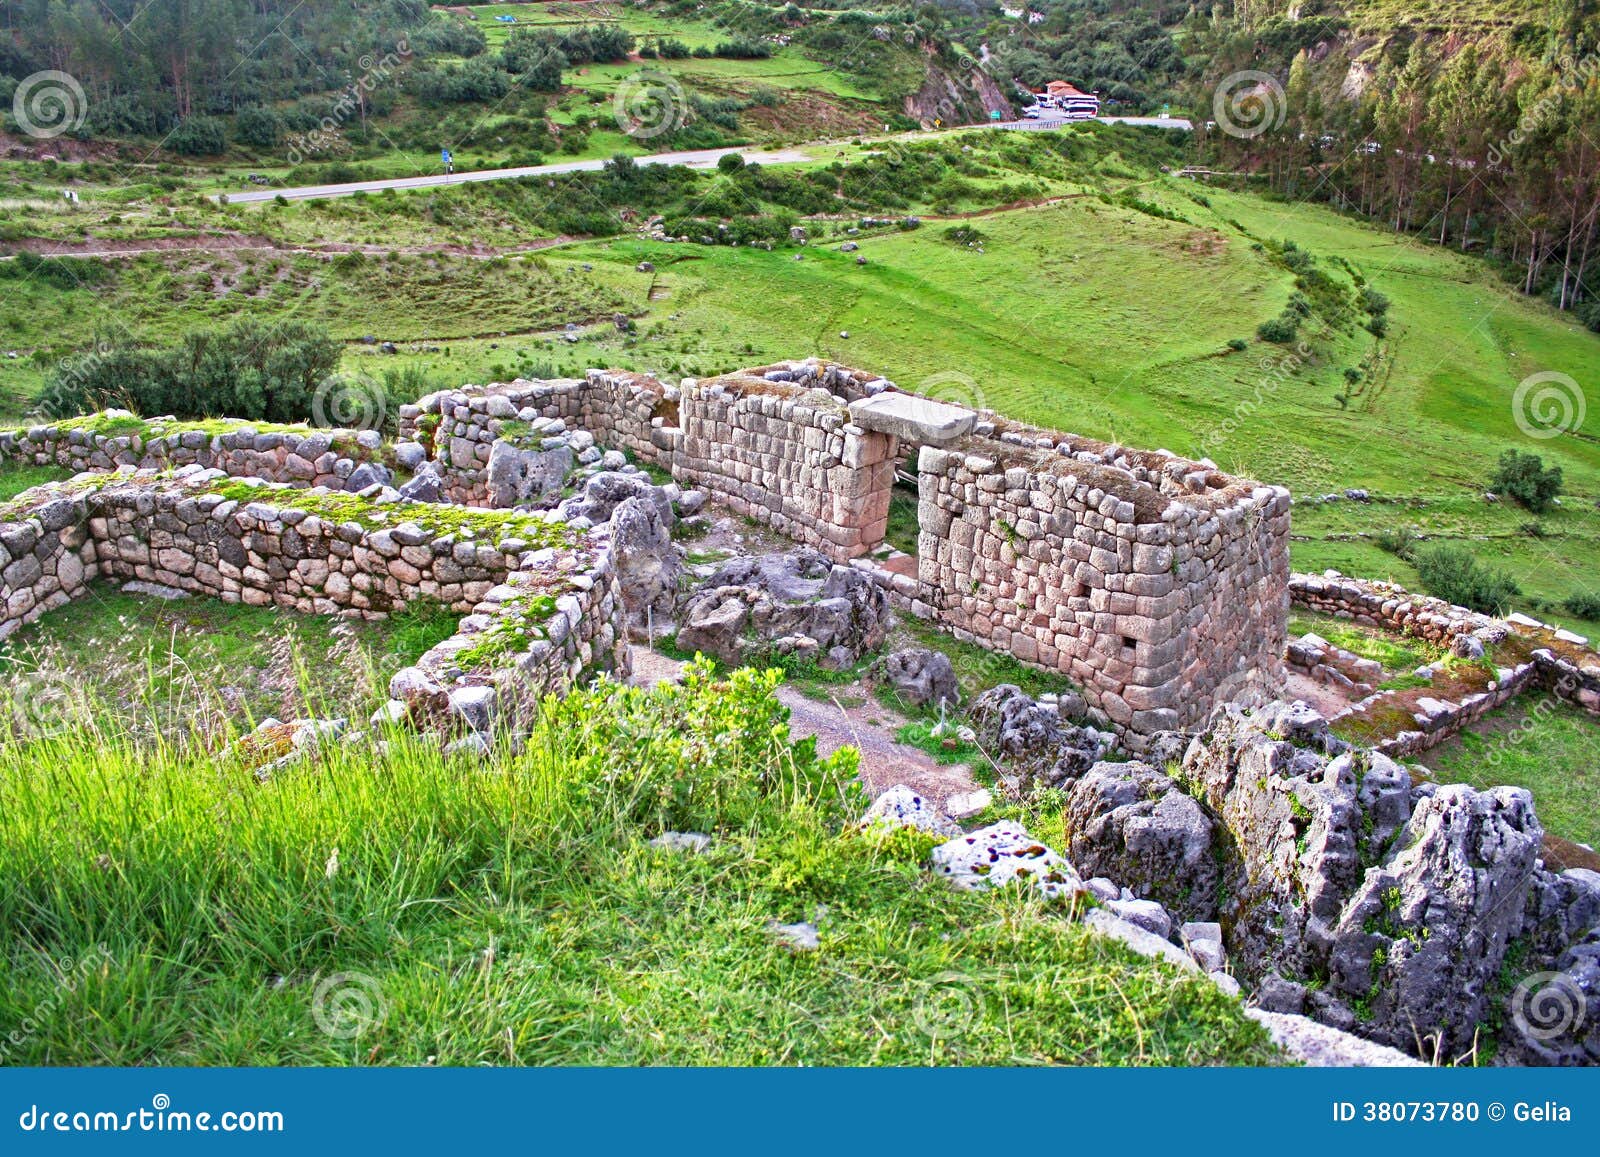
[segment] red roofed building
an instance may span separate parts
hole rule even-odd
[[[1039,102],[1045,106],[1055,108],[1067,114],[1068,120],[1091,119],[1099,115],[1100,102],[1097,95],[1083,92],[1067,82],[1053,80],[1046,85],[1043,93],[1039,95]]]

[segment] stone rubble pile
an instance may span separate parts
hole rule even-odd
[[[737,558],[723,563],[684,600],[678,615],[677,647],[684,652],[703,652],[734,664],[770,652],[808,658],[832,670],[852,666],[866,653],[881,646],[892,620],[887,593],[858,572],[837,564],[818,551],[801,548],[792,552]]]

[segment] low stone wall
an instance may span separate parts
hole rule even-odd
[[[433,649],[420,667],[447,708],[453,692],[480,688],[525,712],[545,694],[564,690],[588,671],[627,670],[621,602],[604,532],[586,534],[540,520],[488,511],[458,512],[423,503],[370,504],[351,495],[229,478],[221,472],[190,466],[167,478],[148,471],[81,477],[26,493],[26,507],[0,513],[0,549],[3,553],[0,636],[85,593],[94,578],[135,579],[228,601],[304,612],[377,618],[424,598],[469,614],[456,637]],[[437,717],[459,723],[464,713],[445,709]]]
[[[1289,576],[1289,594],[1292,603],[1314,611],[1348,619],[1361,625],[1412,636],[1447,646],[1458,636],[1493,627],[1499,620],[1428,596],[1414,594],[1395,584],[1373,580],[1359,580],[1330,572],[1320,575],[1294,573]]]
[[[52,465],[77,472],[115,470],[121,467],[160,469],[194,466],[217,469],[236,477],[253,477],[297,486],[358,489],[388,478],[387,472],[361,471],[362,466],[379,462],[383,441],[378,431],[318,430],[301,427],[258,427],[241,421],[219,431],[216,423],[183,423],[168,419],[139,419],[125,412],[109,411],[83,420],[0,432],[0,459],[35,465]]]
[[[602,531],[588,536],[595,553],[579,555],[546,549],[530,553],[502,584],[493,586],[460,624],[456,634],[431,648],[414,665],[395,674],[390,681],[391,717],[428,717],[484,740],[501,727],[515,727],[531,719],[545,695],[561,694],[591,674],[606,673],[625,680],[631,669],[624,626],[625,615],[615,568]]]
[[[489,500],[489,466],[494,444],[509,427],[543,418],[577,422],[582,412],[585,383],[574,378],[542,382],[519,380],[511,383],[438,391],[399,409],[398,440],[421,443],[440,474],[444,500],[465,505],[487,505]]]
[[[1289,586],[1292,603],[1369,627],[1420,639],[1471,654],[1482,654],[1479,646],[1495,647],[1510,639],[1511,666],[1499,666],[1483,688],[1464,695],[1412,695],[1386,690],[1377,691],[1329,720],[1333,727],[1356,718],[1403,712],[1413,721],[1372,743],[1377,750],[1396,758],[1413,757],[1441,743],[1528,690],[1539,688],[1594,715],[1600,715],[1600,654],[1589,647],[1587,639],[1518,613],[1502,620],[1427,596],[1414,594],[1391,582],[1355,579],[1330,571],[1320,575],[1293,573]]]
[[[8,637],[25,624],[86,594],[99,572],[96,549],[88,533],[88,494],[62,486],[52,487],[27,506],[0,514],[0,640]]]

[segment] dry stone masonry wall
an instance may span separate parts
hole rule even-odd
[[[1213,473],[1201,493],[1192,493],[1165,471],[1142,477],[1127,469],[1079,459],[1058,451],[971,438],[950,450],[924,446],[919,459],[921,533],[916,598],[962,636],[1066,674],[1081,685],[1086,699],[1116,726],[1142,734],[1200,724],[1225,692],[1247,679],[1273,687],[1281,682],[1281,656],[1286,637],[1289,497],[1283,489],[1235,482]]]
[[[914,613],[1024,662],[1063,672],[1082,685],[1090,707],[1128,736],[1195,725],[1246,684],[1269,694],[1281,685],[1287,610],[1289,499],[1287,490],[1231,479],[1211,465],[1036,429],[899,391],[885,378],[811,359],[777,364],[675,386],[623,371],[591,371],[583,381],[521,382],[440,392],[401,410],[401,440],[417,443],[440,470],[445,497],[463,503],[501,503],[495,457],[519,440],[523,474],[540,469],[530,455],[557,453],[572,427],[671,472],[675,479],[839,561],[852,561]],[[868,557],[883,547],[897,463],[918,451],[920,558],[892,566]]]
[[[85,593],[94,578],[136,580],[228,601],[312,613],[380,617],[424,598],[468,614],[456,636],[431,650],[415,668],[398,674],[390,690],[411,718],[479,729],[493,725],[502,706],[524,714],[545,694],[562,691],[588,671],[627,670],[620,601],[604,531],[581,534],[559,525],[471,510],[441,523],[437,505],[401,502],[379,504],[325,490],[229,479],[221,472],[190,465],[171,476],[128,471],[37,488],[23,496],[25,506],[0,513],[2,636]]]
[[[773,381],[751,374],[739,374],[685,386],[678,401],[682,424],[681,446],[672,465],[674,477],[705,490],[730,507],[842,562],[862,555],[881,542],[886,532],[894,477],[895,442],[891,436],[856,427],[846,404],[826,390]]]
[[[1232,479],[1206,464],[1031,428],[900,391],[880,376],[810,359],[673,385],[626,371],[592,371],[583,379],[517,382],[439,391],[400,409],[398,443],[387,451],[376,434],[235,426],[222,430],[116,415],[0,435],[0,455],[78,469],[195,466],[296,485],[358,491],[391,478],[379,455],[416,474],[400,493],[429,477],[435,498],[467,506],[552,505],[576,464],[600,465],[624,451],[838,562],[850,562],[914,613],[1024,662],[1063,672],[1081,685],[1088,707],[1128,737],[1195,725],[1247,683],[1269,693],[1281,684],[1287,608],[1289,497],[1285,490]],[[449,601],[475,607],[509,568],[469,581],[412,573],[425,546],[405,543],[383,573],[322,571],[321,558],[231,565],[240,573],[199,571],[215,593],[302,609],[384,610],[408,581],[447,591]],[[897,465],[914,453],[919,480],[920,557],[885,564],[882,555]],[[129,556],[114,564],[176,586],[198,583],[183,547],[140,543],[130,535]]]
[[[1329,720],[1336,729],[1351,730],[1351,723],[1377,751],[1396,758],[1411,757],[1430,749],[1527,690],[1536,687],[1591,714],[1600,715],[1600,656],[1583,637],[1517,613],[1502,620],[1433,598],[1412,593],[1390,582],[1354,579],[1330,570],[1321,575],[1293,574],[1289,593],[1294,604],[1364,626],[1420,639],[1450,650],[1459,659],[1476,659],[1492,654],[1495,666],[1491,677],[1440,679],[1442,689],[1404,692],[1377,690]],[[1437,678],[1447,673],[1447,664],[1439,661],[1418,670]]]
[[[169,419],[140,419],[124,411],[113,410],[75,421],[0,432],[0,459],[32,465],[52,465],[77,472],[114,470],[122,466],[155,469],[197,466],[217,469],[236,477],[255,477],[297,486],[321,486],[337,490],[356,490],[390,480],[392,474],[381,461],[382,437],[377,431],[317,430],[294,427],[260,427],[244,423],[184,423]]]

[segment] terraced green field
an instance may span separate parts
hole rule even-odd
[[[1589,588],[1600,557],[1600,418],[1584,404],[1600,361],[1600,339],[1551,309],[1508,291],[1485,263],[1389,234],[1320,208],[1194,185],[1124,159],[1132,144],[1118,141],[1090,166],[955,165],[937,183],[899,190],[921,214],[1028,196],[1024,206],[967,212],[959,221],[927,216],[921,229],[861,234],[859,254],[840,251],[850,220],[810,221],[812,243],[802,250],[536,238],[500,207],[493,185],[472,193],[406,195],[426,213],[397,210],[388,197],[213,213],[235,230],[311,241],[321,232],[364,244],[549,244],[537,257],[487,260],[446,252],[351,256],[200,254],[117,262],[105,283],[75,289],[29,280],[7,286],[9,345],[50,351],[81,345],[108,316],[160,338],[244,312],[321,320],[350,343],[347,369],[414,364],[445,382],[612,366],[699,377],[777,358],[819,355],[883,372],[904,386],[1108,440],[1211,457],[1226,469],[1290,486],[1297,494],[1295,565],[1417,582],[1410,565],[1374,545],[1374,532],[1402,528],[1467,544],[1481,561],[1509,570],[1523,587],[1525,609],[1566,622],[1560,602]],[[1387,335],[1379,341],[1348,316],[1308,320],[1306,347],[1262,342],[1256,328],[1285,308],[1296,282],[1281,253],[1284,240],[1309,253],[1338,295],[1369,285],[1390,299]],[[1538,454],[1565,472],[1563,504],[1536,518],[1513,504],[1484,501],[1496,458],[1509,447]],[[1519,383],[1538,373],[1566,374],[1577,389],[1566,426],[1543,438],[1539,415],[1513,403]],[[1023,147],[1018,135],[968,132],[945,147],[977,163]],[[21,398],[42,379],[40,366],[19,358],[0,363],[0,389]],[[1371,503],[1311,501],[1350,488],[1369,491]],[[402,342],[401,354],[381,360],[364,335]],[[633,317],[634,333],[618,333],[611,313]],[[840,160],[824,149],[812,166]],[[956,225],[978,232],[952,240]]]
[[[658,267],[642,328],[675,352],[651,357],[651,339],[624,351],[608,336],[584,348],[594,359],[691,374],[767,357],[817,355],[883,371],[899,383],[1048,425],[1130,444],[1211,456],[1226,468],[1291,487],[1302,498],[1361,487],[1380,501],[1300,504],[1296,517],[1295,565],[1416,581],[1409,565],[1372,545],[1370,533],[1399,525],[1467,543],[1483,560],[1511,569],[1532,599],[1554,601],[1588,588],[1600,555],[1594,500],[1600,493],[1600,416],[1554,438],[1530,438],[1518,426],[1512,398],[1520,381],[1543,370],[1593,382],[1600,341],[1573,322],[1504,289],[1481,263],[1381,233],[1321,209],[1208,190],[1204,207],[1174,181],[1142,192],[1187,218],[1179,223],[1084,197],[972,219],[984,235],[981,252],[946,241],[943,224],[861,241],[862,267],[831,238],[802,254],[619,243],[577,246],[565,252],[616,271],[648,258]],[[1269,239],[1292,238],[1339,281],[1352,276],[1330,260],[1336,255],[1392,301],[1389,336],[1380,344],[1358,327],[1328,334],[1314,357],[1256,339],[1255,326],[1278,312],[1292,291],[1292,277],[1254,244]],[[1509,503],[1489,504],[1482,497],[1499,453],[1514,446],[1563,467],[1568,492],[1560,507],[1536,518]],[[1342,406],[1343,372],[1376,352],[1378,369]]]

